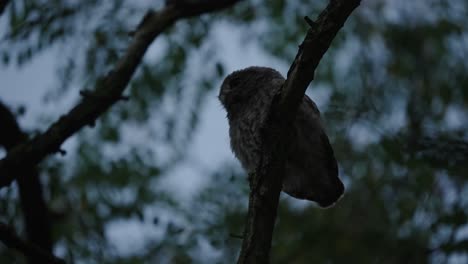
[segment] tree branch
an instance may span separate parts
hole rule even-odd
[[[298,107],[304,96],[307,87],[313,79],[315,70],[324,54],[328,49],[335,36],[354,9],[360,4],[361,0],[331,0],[328,5],[315,22],[305,19],[311,27],[301,45],[294,61],[288,72],[287,79],[283,85],[281,93],[276,95],[271,106],[266,126],[263,133],[263,145],[261,162],[252,177],[247,220],[243,243],[239,258],[238,263],[268,263],[275,220],[284,169],[284,164],[287,146],[290,138],[288,128],[292,126]]]
[[[8,247],[20,251],[31,259],[35,259],[37,263],[41,263],[64,264],[65,261],[50,254],[44,251],[39,247],[35,244],[29,243],[21,239],[12,228],[3,223],[0,223],[0,240]]]
[[[22,168],[17,175],[17,181],[25,227],[28,240],[41,248],[46,252],[52,254],[52,247],[51,226],[49,216],[49,212],[44,199],[42,186],[36,166]],[[0,131],[0,146],[2,146],[9,152],[15,146],[27,140],[27,136],[20,128],[13,113],[9,110],[7,106],[0,102],[0,124],[2,124],[2,128]],[[28,263],[37,263],[37,259],[30,258]]]
[[[2,15],[5,9],[9,2],[9,0],[0,0],[0,16]]]
[[[95,86],[92,96],[86,96],[68,113],[62,116],[43,133],[29,141],[14,148],[4,159],[0,160],[0,188],[9,185],[14,179],[15,171],[19,168],[32,166],[40,162],[45,156],[57,152],[64,141],[85,126],[91,124],[110,107],[122,98],[122,94],[149,46],[159,34],[172,25],[179,19],[195,16],[229,7],[242,0],[224,0],[220,1],[203,1],[187,4],[183,1],[177,1],[177,4],[170,3],[160,11],[152,11],[147,14],[135,33],[133,39],[122,58],[117,62],[113,70],[99,80]],[[106,98],[106,100],[97,100],[93,97]]]

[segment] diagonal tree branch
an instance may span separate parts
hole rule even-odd
[[[15,172],[18,168],[32,166],[40,162],[45,156],[57,152],[64,141],[84,127],[91,124],[111,106],[123,98],[122,94],[149,46],[159,34],[172,25],[178,20],[199,15],[229,7],[242,0],[232,0],[210,1],[201,0],[196,2],[176,1],[170,1],[166,7],[159,11],[152,11],[148,13],[138,27],[133,39],[123,56],[109,73],[98,81],[91,96],[83,95],[83,99],[72,109],[49,127],[44,133],[37,136],[31,140],[14,148],[4,159],[0,160],[0,188],[9,185],[14,179]]]
[[[60,259],[49,253],[43,250],[35,244],[29,243],[21,239],[12,228],[3,223],[0,223],[0,239],[6,246],[10,248],[15,249],[23,253],[31,259],[35,259],[37,264],[38,263],[65,264],[65,260]]]
[[[311,27],[301,45],[294,61],[288,72],[287,79],[283,85],[281,93],[276,95],[271,107],[263,139],[264,139],[261,162],[252,178],[248,212],[243,243],[239,258],[237,263],[269,263],[269,256],[279,197],[284,171],[284,164],[289,135],[289,129],[295,117],[299,104],[303,98],[307,87],[313,79],[315,70],[334,38],[354,9],[360,4],[361,0],[331,0],[326,8],[319,16],[316,22],[306,19]]]

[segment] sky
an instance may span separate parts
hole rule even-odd
[[[164,176],[161,183],[162,187],[174,190],[174,193],[180,194],[178,198],[182,201],[189,201],[210,179],[206,177],[209,171],[216,169],[218,164],[225,162],[237,163],[230,149],[226,114],[217,98],[218,88],[214,88],[208,95],[203,105],[199,126],[188,152],[188,157],[180,164]],[[18,119],[22,127],[28,130],[39,127],[43,129],[47,128],[50,124],[49,120],[43,121],[40,117],[44,115],[55,117],[67,112],[79,98],[78,89],[73,89],[59,102],[43,105],[43,98],[46,92],[56,84],[55,74],[60,56],[58,49],[50,49],[34,58],[31,62],[19,67],[13,65],[6,67],[0,65],[0,99],[13,109],[23,105],[28,107],[26,113]],[[266,54],[254,41],[247,41],[242,38],[242,29],[221,23],[216,25],[211,36],[222,50],[220,56],[227,73],[253,65],[272,67],[279,70],[284,76],[290,66]],[[110,241],[114,241],[117,249],[121,254],[131,254],[143,246],[146,241],[163,234],[150,222],[143,224],[137,221],[116,221],[109,225],[107,231]],[[326,105],[329,94],[326,87],[314,87],[307,92],[320,108]],[[457,109],[449,109],[447,118],[449,126],[456,126],[462,124],[467,115],[461,115]],[[355,126],[350,132],[364,144],[373,138],[368,133]],[[210,248],[201,242],[202,248],[206,255],[215,254]],[[64,144],[63,149],[73,148],[73,138]],[[344,54],[342,60],[336,65],[344,65],[350,61]],[[0,20],[0,32],[3,30],[5,15]],[[201,58],[195,58],[194,64],[202,65]],[[158,212],[159,217],[163,218],[168,216]],[[193,67],[195,74],[201,67]],[[389,15],[398,15],[393,13],[389,10]],[[400,119],[394,122],[402,122]],[[148,214],[156,214],[154,211]]]
[[[232,154],[229,144],[228,125],[225,112],[217,98],[219,89],[215,88],[208,95],[203,105],[199,126],[186,159],[172,170],[168,171],[159,184],[163,188],[170,190],[178,194],[181,201],[187,201],[209,182],[210,178],[206,176],[224,162],[239,164]],[[50,124],[49,120],[39,123],[41,115],[52,116],[51,121],[71,109],[79,98],[77,89],[71,89],[70,93],[59,102],[44,104],[43,99],[47,91],[53,87],[56,81],[55,72],[57,68],[60,50],[52,48],[34,58],[31,62],[19,67],[15,65],[6,66],[0,66],[0,99],[13,109],[26,106],[26,113],[18,119],[20,124],[23,129],[47,128]],[[215,41],[217,46],[222,48],[220,55],[227,73],[250,66],[260,66],[273,67],[285,75],[289,66],[267,54],[253,41],[246,41],[242,36],[242,29],[221,22],[214,29],[211,36]],[[122,254],[130,254],[143,245],[145,240],[140,238],[162,235],[151,223],[142,224],[137,221],[117,221],[109,225],[108,230],[110,241],[122,241],[114,244]],[[320,108],[326,100],[329,94],[324,86],[309,92]],[[74,146],[73,136],[61,147],[69,152]],[[196,64],[202,65],[202,58],[194,58],[194,74],[199,68]],[[156,49],[150,49],[147,56],[151,57]]]
[[[21,128],[28,130],[39,128],[46,129],[50,124],[49,120],[39,123],[43,115],[51,116],[56,118],[71,109],[79,98],[77,89],[72,89],[68,96],[59,102],[44,104],[43,99],[47,91],[55,85],[56,79],[55,73],[60,56],[58,49],[52,48],[34,58],[31,62],[19,67],[15,65],[6,66],[0,66],[0,99],[12,109],[17,109],[21,106],[26,106],[26,113],[18,118]],[[189,201],[191,197],[209,181],[205,173],[215,169],[223,162],[232,162],[238,164],[229,147],[228,125],[225,112],[217,98],[218,89],[214,89],[208,95],[201,110],[202,112],[199,125],[187,157],[184,161],[164,176],[161,184],[163,188],[173,189],[175,193],[180,194],[179,199]],[[245,42],[241,37],[241,30],[226,24],[218,24],[212,34],[218,46],[224,48],[220,59],[225,63],[226,73],[253,65],[274,67],[284,74],[287,70],[287,66],[269,56],[264,52],[253,42]],[[141,246],[141,238],[150,235],[157,235],[158,231],[154,229],[154,225],[143,226],[136,222],[124,222],[120,221],[110,225],[108,233],[113,235],[111,241],[124,241],[128,243],[115,243],[119,250],[124,254],[134,252],[135,248]],[[66,151],[74,147],[73,137],[62,146]],[[200,63],[201,58],[195,58],[195,64]]]

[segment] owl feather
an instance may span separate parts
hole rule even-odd
[[[316,202],[322,207],[328,207],[334,204],[343,195],[344,187],[338,176],[338,165],[328,138],[325,133],[317,105],[305,94],[296,116],[293,127],[291,143],[288,148],[287,157],[285,164],[285,173],[283,180],[282,190],[293,197],[300,199],[305,199]],[[254,172],[260,160],[262,141],[262,134],[261,130],[265,125],[269,109],[273,100],[274,95],[278,92],[285,80],[281,74],[274,69],[263,67],[251,67],[231,73],[226,77],[220,89],[219,98],[226,111],[229,122],[229,131],[231,147],[233,152],[248,173]]]

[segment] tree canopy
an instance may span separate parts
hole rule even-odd
[[[326,210],[282,196],[273,237],[271,263],[463,263],[468,260],[467,216],[468,212],[468,112],[468,30],[466,23],[468,4],[464,0],[430,1],[375,0],[362,2],[339,33],[317,69],[309,94],[318,104],[340,166],[340,175],[347,187],[345,195],[335,207]],[[232,8],[195,16],[185,13],[188,18],[169,27],[152,43],[132,78],[120,101],[104,114],[74,135],[65,156],[51,156],[32,169],[40,176],[44,201],[48,209],[55,254],[68,262],[91,263],[233,263],[239,254],[247,211],[248,189],[247,176],[233,159],[209,164],[209,168],[197,171],[207,179],[205,184],[187,200],[181,199],[178,189],[166,188],[164,181],[182,164],[189,162],[188,153],[205,118],[204,105],[216,95],[222,78],[232,70],[232,58],[224,56],[229,46],[219,43],[238,45],[253,44],[265,54],[258,54],[259,60],[266,54],[271,67],[286,73],[309,26],[303,19],[304,15],[314,18],[325,8],[328,1],[293,1],[273,0],[268,2],[254,1],[233,1]],[[142,17],[162,9],[166,4],[162,1],[64,1],[20,0],[0,2],[1,45],[0,54],[3,67],[25,67],[45,53],[56,63],[56,82],[45,94],[42,102],[49,105],[75,94],[75,99],[105,102],[110,99],[85,94],[107,77],[132,41]],[[20,187],[19,183],[0,190],[0,222],[11,224],[21,235],[26,232]],[[113,229],[137,225],[136,230],[145,230],[138,245],[131,245],[112,235]],[[64,113],[44,113],[42,119],[29,125],[33,131],[20,130],[21,142],[47,127]],[[23,262],[21,255],[0,246],[0,263]],[[5,153],[9,151],[5,117],[1,114],[0,140]],[[0,99],[19,121],[22,117],[20,107],[4,100]],[[231,32],[239,32],[240,40],[230,37]]]

